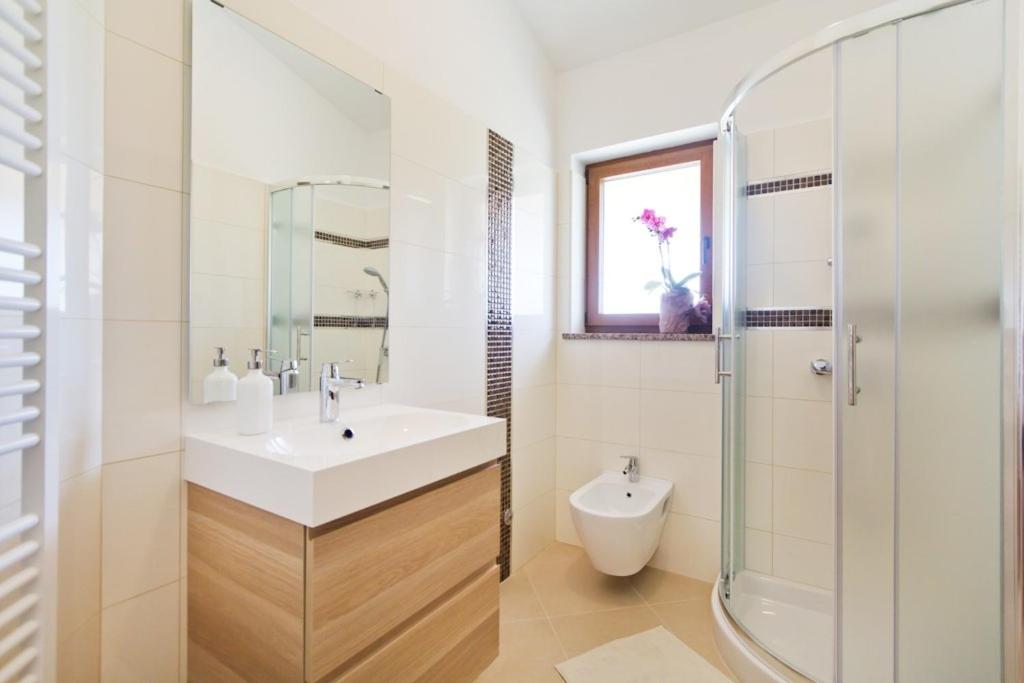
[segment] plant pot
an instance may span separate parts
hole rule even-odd
[[[688,314],[693,307],[694,301],[692,292],[686,289],[684,290],[666,292],[662,294],[660,305],[659,326],[659,331],[666,334],[673,333],[685,333],[688,329],[690,321]]]

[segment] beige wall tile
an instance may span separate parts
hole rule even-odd
[[[182,0],[105,0],[107,29],[179,61],[183,61],[185,4]]]
[[[770,264],[749,265],[746,272],[746,305],[750,308],[762,308],[771,306],[774,298],[774,266]]]
[[[61,389],[57,396],[61,425],[59,432],[61,480],[66,480],[98,467],[102,461],[102,387],[103,321],[67,318],[62,318],[59,323],[61,339],[74,339],[74,344],[59,344],[58,384]]]
[[[745,345],[747,374],[746,381],[747,396],[754,396],[767,397],[772,395],[773,347],[773,331],[764,329],[747,329]]]
[[[558,354],[558,382],[566,384],[636,388],[640,386],[641,343],[628,341],[592,340],[563,340],[559,343]]]
[[[774,268],[773,293],[773,305],[777,307],[815,307],[830,308],[833,302],[832,295],[832,268],[824,258],[818,261],[783,263],[775,263]]]
[[[832,396],[832,377],[815,375],[809,371],[809,365],[814,359],[823,358],[828,359],[832,357],[832,330],[776,330],[767,332],[773,336],[773,352],[769,359],[757,358],[756,363],[766,362],[771,364],[773,379],[773,395],[778,398],[830,401]],[[748,340],[754,336],[748,333]]]
[[[719,386],[714,383],[714,344],[698,342],[667,342],[663,343],[640,343],[641,387],[645,389],[667,390],[704,393],[714,395],[707,400],[713,401],[718,400]]]
[[[773,470],[773,528],[776,533],[823,543],[831,543],[833,535],[833,480],[830,474],[776,467]]]
[[[181,480],[180,453],[171,453],[103,466],[103,605],[109,606],[176,580],[179,576]]]
[[[721,404],[713,395],[680,392],[642,390],[640,394],[640,443],[642,447],[681,452],[717,458],[720,454],[721,444],[720,416]],[[612,422],[607,428],[613,429],[618,421],[611,417]]]
[[[104,259],[105,284],[104,291],[104,316],[109,320],[148,320],[177,321],[182,319],[181,285],[182,207],[181,195],[177,192],[116,178],[107,178],[105,186]]]
[[[771,177],[774,173],[774,157],[775,153],[774,130],[769,129],[751,133],[746,137],[747,161],[747,176],[749,180],[754,181]]]
[[[671,513],[668,517],[659,548],[649,564],[654,567],[704,581],[713,581],[717,577],[720,567],[720,526],[718,522],[690,516]]]
[[[832,192],[830,187],[818,187],[805,190],[779,193],[775,200],[774,243],[774,262],[779,263],[783,262],[824,260],[832,256]]]
[[[641,475],[667,480],[675,483],[671,501],[671,509],[676,512],[716,520],[720,519],[721,509],[721,462],[719,458],[646,448],[641,450],[639,463]]]
[[[768,531],[772,530],[772,469],[769,465],[747,462],[744,470],[745,516],[745,526],[757,529]]]
[[[67,636],[57,647],[57,680],[63,683],[97,683],[100,679],[101,637],[101,617],[97,611],[87,622]]]
[[[776,534],[773,538],[773,574],[782,578],[831,590],[834,586],[834,547],[830,545]]]
[[[831,402],[819,401],[803,401],[783,399],[774,399],[774,464],[829,473],[833,470],[833,415]]]
[[[774,216],[775,198],[772,194],[750,196],[747,200],[746,241],[746,255],[748,264],[763,264],[772,263],[774,259],[773,253],[774,233]]]
[[[582,545],[575,528],[571,515],[569,500],[572,491],[558,489],[555,493],[556,503],[556,540],[561,543],[570,544],[578,546]]]
[[[555,437],[551,437],[527,446],[518,446],[514,442],[511,457],[513,470],[515,474],[512,480],[512,507],[518,508],[534,500],[541,495],[550,493],[554,490],[555,476]]]
[[[772,541],[773,537],[771,533],[751,528],[745,528],[745,567],[750,570],[770,575],[772,571]]]
[[[58,571],[58,640],[63,643],[100,613],[101,552],[101,468],[98,467],[62,482],[60,488]]]
[[[385,67],[383,92],[392,98],[392,147],[393,153],[432,169],[446,176],[473,187],[486,189],[486,158],[487,130],[486,126],[432,94],[410,79]]]
[[[774,176],[783,176],[832,169],[832,160],[831,119],[821,119],[774,130]]]
[[[761,397],[754,397],[748,396],[746,399],[745,410],[746,432],[745,437],[745,456],[748,461],[760,463],[771,464],[773,459],[772,414],[772,399]]]
[[[101,679],[105,683],[124,683],[142,681],[149,683],[177,683],[179,679],[179,584],[176,582],[105,609],[102,624],[102,656]]]
[[[639,422],[640,392],[634,389],[559,384],[558,389],[557,418],[557,431],[558,435],[628,445],[640,444]]]
[[[180,354],[181,336],[181,323],[155,322],[121,322],[109,321],[104,324],[103,403],[103,460],[107,463],[180,450],[181,444],[180,408],[181,396]]]
[[[555,512],[554,505],[554,492],[550,491],[519,508],[513,510],[514,516],[512,529],[511,550],[511,564],[514,570],[518,569],[554,541]]]
[[[556,387],[552,384],[547,386],[515,388],[512,397],[512,411],[515,416],[512,422],[512,442],[515,448],[523,448],[551,438],[555,436]]]
[[[181,63],[116,35],[108,34],[106,54],[105,137],[105,171],[109,175],[180,191],[182,187],[183,149],[183,99],[184,77]]]
[[[190,213],[192,218],[243,227],[262,232],[265,232],[265,215],[268,198],[268,187],[262,182],[204,166],[197,165],[192,169],[191,202]]]

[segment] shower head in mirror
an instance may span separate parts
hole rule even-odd
[[[383,288],[385,294],[389,294],[389,289],[386,281],[382,275],[379,270],[372,266],[366,266],[363,270],[366,274],[376,278],[380,281]]]

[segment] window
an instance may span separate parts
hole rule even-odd
[[[690,274],[700,273],[685,283],[696,302],[703,295],[710,304],[712,291],[712,140],[593,164],[586,168],[587,199],[586,326],[588,331],[657,331],[661,294],[666,291],[666,279],[678,283]],[[659,248],[659,238],[639,219],[646,209],[664,218],[664,228],[675,228]],[[662,259],[670,272],[662,275]]]

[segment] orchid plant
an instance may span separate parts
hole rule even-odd
[[[633,220],[642,224],[652,236],[656,237],[660,259],[662,280],[650,280],[645,286],[646,291],[652,291],[663,285],[667,293],[688,292],[687,283],[701,275],[700,271],[692,273],[679,280],[675,280],[671,271],[670,248],[670,241],[677,231],[675,227],[666,226],[666,217],[657,215],[653,209],[644,209],[641,215],[634,218]]]

